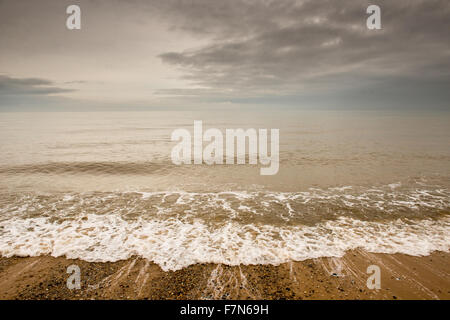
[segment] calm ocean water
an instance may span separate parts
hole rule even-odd
[[[360,247],[372,252],[402,253],[421,255],[437,250],[449,251],[450,240],[450,113],[318,111],[236,111],[77,112],[0,113],[0,254],[4,256],[52,254],[94,261],[113,261],[139,255],[157,263],[165,270],[181,268],[194,263],[209,262],[235,264],[276,263],[325,256],[340,256],[347,250]],[[224,132],[228,128],[280,128],[280,169],[276,176],[261,176],[257,165],[173,165],[169,156],[174,143],[170,141],[171,132],[179,127],[193,131],[193,120],[202,120],[204,128],[217,128]]]

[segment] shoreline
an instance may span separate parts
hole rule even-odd
[[[156,264],[142,258],[135,257],[115,262],[87,262],[82,260],[48,256],[0,258],[0,299],[156,299],[180,299],[184,300],[209,299],[265,299],[269,300],[346,299],[450,299],[450,253],[436,251],[427,256],[411,256],[403,254],[393,254],[371,253],[361,250],[348,251],[342,258],[325,257],[276,265],[248,265],[230,266],[219,264],[195,264],[177,271],[164,271]],[[378,265],[381,271],[381,289],[367,289],[366,281],[369,276],[366,272],[369,265]],[[67,273],[67,267],[74,264],[80,267],[81,273],[81,289],[68,289],[66,283],[71,274]]]

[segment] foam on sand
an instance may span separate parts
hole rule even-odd
[[[359,248],[376,253],[402,253],[412,255],[426,255],[434,251],[449,251],[450,241],[449,191],[445,188],[423,189],[385,186],[385,187],[360,189],[347,187],[292,193],[272,192],[231,192],[209,193],[169,192],[132,192],[41,195],[34,194],[16,195],[2,195],[4,205],[0,209],[0,255],[7,257],[47,255],[81,259],[94,262],[118,261],[136,255],[150,260],[160,265],[163,270],[175,270],[197,263],[221,263],[230,265],[249,264],[278,264],[291,261],[299,261],[311,258],[343,256],[346,251]]]
[[[369,252],[390,253],[403,253],[413,255],[426,255],[435,250],[448,251],[450,242],[450,219],[413,221],[399,220],[384,223],[359,221],[349,218],[341,218],[311,227],[307,226],[278,227],[267,225],[242,224],[231,222],[212,228],[200,222],[186,223],[176,219],[160,220],[153,219],[147,220],[140,218],[134,221],[127,221],[116,215],[101,215],[89,214],[73,221],[52,222],[50,218],[38,218],[18,219],[0,222],[0,255],[8,257],[15,255],[22,256],[52,255],[101,262],[122,260],[137,255],[148,259],[160,265],[163,270],[176,270],[197,263],[222,263],[231,265],[246,264],[278,264],[292,260],[297,261],[313,258],[329,256],[342,256],[347,250],[362,248]]]

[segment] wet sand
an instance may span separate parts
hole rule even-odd
[[[212,264],[198,264],[176,271],[164,272],[159,266],[144,259],[136,257],[112,263],[92,263],[80,260],[73,260],[60,257],[56,258],[48,256],[0,258],[0,299],[289,299],[293,300],[312,299],[450,299],[450,253],[436,252],[428,256],[418,257],[399,254],[375,254],[357,250],[349,252],[342,258],[321,258],[282,264],[278,266],[267,265],[231,266]],[[368,265],[379,265],[381,272],[381,286],[379,290],[367,288],[366,281],[369,276],[366,272]],[[81,268],[81,289],[68,289],[66,283],[68,278],[67,267],[74,264]]]

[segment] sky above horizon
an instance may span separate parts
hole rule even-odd
[[[450,43],[448,33],[450,29],[450,2],[446,0],[353,1],[311,0],[256,1],[232,0],[228,1],[200,0],[121,1],[113,0],[49,1],[0,0],[0,110],[76,110],[178,108],[198,108],[260,106],[311,108],[387,108],[450,109]],[[75,3],[81,7],[81,30],[67,30],[66,25],[66,7]],[[366,26],[368,4],[380,5],[382,30],[369,30]]]

